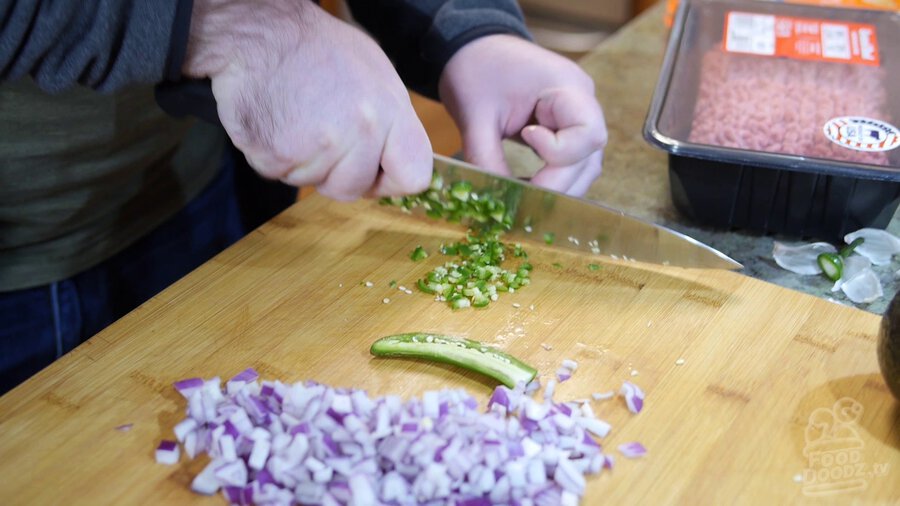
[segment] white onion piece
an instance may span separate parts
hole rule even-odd
[[[605,392],[598,392],[592,393],[591,397],[595,400],[599,401],[611,399],[615,396],[615,391],[607,391]]]
[[[840,290],[843,283],[853,278],[864,270],[866,269],[870,269],[872,264],[868,258],[856,255],[852,255],[847,258],[843,259],[843,266],[841,278],[836,281],[832,288],[832,292]]]
[[[565,359],[561,362],[561,366],[570,370],[574,373],[577,369],[579,364],[575,361],[570,359]]]
[[[551,378],[548,382],[544,389],[543,396],[546,401],[552,401],[556,386],[556,381]]]
[[[842,283],[841,289],[850,300],[857,304],[874,302],[884,295],[882,286],[880,280],[871,268],[867,268],[858,273],[852,278]]]
[[[872,261],[876,265],[885,265],[890,263],[893,255],[900,253],[900,238],[897,237],[884,230],[871,228],[864,228],[848,234],[843,238],[848,244],[858,238],[863,238],[864,242],[853,251],[858,253]]]
[[[205,495],[211,495],[217,492],[222,487],[218,479],[215,475],[215,469],[223,463],[214,459],[208,463],[206,467],[193,479],[191,487],[193,491]]]
[[[817,257],[822,253],[836,253],[837,251],[833,245],[825,242],[819,242],[796,246],[791,246],[775,241],[773,248],[773,257],[776,263],[783,268],[797,274],[806,275],[815,275],[821,273],[821,269],[817,262]]]

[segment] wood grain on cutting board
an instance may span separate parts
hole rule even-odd
[[[619,443],[639,440],[650,450],[644,459],[629,461],[619,456],[614,470],[588,480],[586,504],[695,504],[844,502],[888,503],[900,498],[900,410],[878,373],[875,348],[879,317],[732,273],[639,265],[554,250],[538,244],[528,246],[534,268],[532,285],[481,310],[453,311],[422,293],[406,294],[387,286],[392,279],[408,287],[443,258],[436,254],[418,264],[407,255],[418,244],[433,252],[441,242],[460,239],[462,229],[365,202],[344,205],[314,195],[285,212],[0,400],[0,501],[4,504],[224,504],[222,497],[199,497],[188,490],[192,477],[206,462],[202,459],[170,467],[154,463],[153,452],[160,438],[171,438],[172,428],[183,416],[185,404],[170,384],[190,376],[227,378],[252,365],[267,379],[290,381],[312,379],[332,385],[363,388],[374,394],[418,395],[429,389],[464,387],[486,402],[491,383],[451,367],[414,361],[373,359],[367,351],[372,341],[385,335],[419,330],[457,335],[494,344],[537,366],[546,379],[565,357],[579,361],[577,374],[557,388],[557,399],[583,398],[633,380],[648,393],[644,412],[628,414],[620,399],[592,403],[597,415],[614,425],[604,444],[611,453]],[[864,409],[860,420],[842,425],[844,438],[821,438],[823,425],[809,425],[832,412],[833,403],[849,397]],[[835,493],[846,481],[822,461],[824,451],[854,457],[870,474],[852,479],[863,489]],[[826,467],[837,477],[818,482],[795,482],[795,476]],[[121,424],[134,424],[126,433],[114,429]],[[603,265],[597,272],[586,268],[592,261]]]

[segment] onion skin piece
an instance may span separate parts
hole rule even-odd
[[[832,245],[828,243],[822,242],[793,246],[775,241],[773,245],[773,258],[778,265],[787,270],[802,275],[816,275],[822,273],[817,261],[818,255],[822,253],[837,253],[837,249]]]
[[[371,354],[377,357],[401,357],[422,359],[455,365],[493,378],[510,388],[515,388],[518,383],[526,385],[534,379],[538,372],[535,368],[500,350],[472,340],[430,333],[415,332],[393,335],[382,338],[373,343],[370,349]]]

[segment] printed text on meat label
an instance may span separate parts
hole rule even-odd
[[[876,30],[873,25],[857,23],[801,18],[742,12],[730,12],[726,15],[723,45],[726,52],[783,57],[797,59],[848,63],[878,66],[880,62]]]

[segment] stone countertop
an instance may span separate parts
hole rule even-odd
[[[604,109],[609,132],[609,141],[604,160],[604,172],[586,196],[628,213],[664,225],[693,237],[725,253],[744,265],[743,274],[844,304],[855,305],[841,292],[831,292],[832,283],[822,276],[801,276],[782,269],[772,259],[773,240],[791,243],[803,242],[794,239],[731,231],[714,230],[691,223],[676,211],[670,195],[667,153],[651,146],[643,138],[643,126],[661,66],[669,32],[663,24],[664,2],[660,2],[615,33],[578,62],[595,79],[598,97]],[[895,260],[890,266],[874,266],[884,288],[884,297],[870,304],[856,305],[861,309],[883,315],[889,302],[900,286],[895,272],[900,268],[900,261]],[[887,230],[896,234],[900,231],[900,220],[896,214]]]

